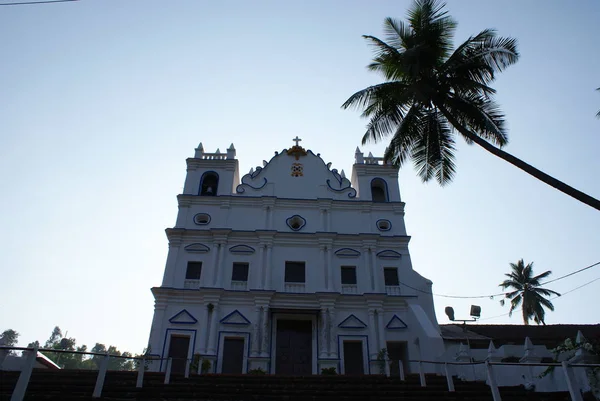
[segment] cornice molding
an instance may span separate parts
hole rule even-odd
[[[340,210],[355,210],[359,209],[364,212],[370,211],[383,212],[388,211],[396,213],[404,212],[405,202],[375,202],[357,199],[353,200],[341,200],[325,198],[304,199],[266,197],[255,197],[235,195],[203,196],[185,194],[181,194],[177,196],[179,207],[198,205],[208,205],[221,206],[225,203],[228,207],[241,206],[255,207],[261,209],[265,206],[279,208],[316,209],[324,207],[331,211]]]

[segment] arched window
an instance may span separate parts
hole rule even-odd
[[[207,172],[202,175],[200,186],[200,196],[215,196],[217,195],[219,176],[214,172]]]
[[[388,197],[387,184],[382,178],[376,178],[371,181],[371,193],[373,202],[388,202]]]

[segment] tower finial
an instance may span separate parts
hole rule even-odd
[[[297,138],[291,139],[296,142],[295,146],[299,146],[299,142],[303,140],[301,139],[297,136],[295,137]]]
[[[204,153],[204,149],[201,141],[198,146],[195,150],[195,158],[201,158]]]

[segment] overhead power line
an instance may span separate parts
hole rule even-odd
[[[440,297],[446,298],[463,299],[473,299],[492,298],[497,296],[501,296],[505,295],[505,292],[498,293],[494,294],[484,295],[468,296],[454,295],[438,294],[431,292],[419,289],[409,285],[403,282],[398,283],[406,287],[425,294]],[[560,280],[587,270],[595,266],[600,265],[600,261],[591,265],[567,274],[552,280],[540,284],[543,285],[558,281]]]
[[[550,283],[557,281],[570,276],[581,272],[589,269],[597,265],[600,265],[600,262],[598,262],[591,265],[576,271],[557,278],[543,283],[544,285]]]
[[[46,4],[51,3],[58,3],[69,2],[80,1],[78,0],[45,0],[41,1],[34,1],[20,2],[4,3],[0,3],[0,6],[6,6],[25,5]]]
[[[551,301],[565,296],[567,294],[571,293],[588,285],[596,281],[600,280],[600,277],[597,278],[586,283],[561,294],[560,296],[556,296],[549,299]],[[500,317],[506,316],[510,314],[510,312],[508,312],[503,314],[490,317],[484,318],[479,319],[479,321],[486,320],[494,319]],[[522,310],[522,306],[520,310],[521,312]],[[512,312],[515,313],[515,311]]]

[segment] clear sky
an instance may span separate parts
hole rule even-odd
[[[167,251],[165,228],[174,226],[177,209],[176,195],[182,191],[187,159],[201,141],[208,153],[235,144],[243,173],[292,143],[292,137],[301,136],[304,145],[349,174],[366,123],[356,111],[340,110],[340,105],[354,92],[381,80],[365,68],[372,56],[362,34],[381,36],[384,17],[404,17],[409,1],[316,1],[82,0],[78,2],[27,6],[0,6],[0,225],[0,331],[11,327],[22,334],[20,344],[46,340],[55,324],[89,347],[99,342],[140,353],[147,343],[154,306],[150,288],[161,283]],[[549,187],[477,147],[459,143],[457,157],[457,175],[453,185],[421,184],[410,164],[399,172],[414,269],[434,282],[434,293],[461,295],[496,294],[511,261],[534,261],[535,272],[553,270],[553,278],[600,261],[600,213]],[[510,139],[506,150],[595,197],[600,197],[600,120],[595,118],[600,102],[600,1],[579,2],[450,0],[447,8],[458,21],[457,42],[488,27],[518,39],[522,58],[496,81],[497,99],[507,115]],[[547,323],[599,323],[598,281],[555,300],[556,312],[547,314]],[[458,317],[467,316],[470,303],[482,305],[482,323],[521,323],[520,315],[495,317],[508,311],[496,299],[460,300],[435,297],[438,320],[445,324],[444,306],[452,305]],[[563,293],[600,277],[600,266],[548,286]],[[363,152],[381,155],[385,144],[363,146]]]

